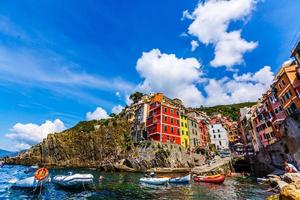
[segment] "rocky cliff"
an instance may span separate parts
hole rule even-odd
[[[190,167],[202,165],[205,157],[198,154],[190,154],[179,146],[168,144],[163,144],[151,141],[146,141],[135,148],[132,144],[130,133],[130,124],[121,118],[112,118],[110,119],[97,121],[81,122],[72,128],[59,133],[49,134],[47,138],[40,143],[32,147],[18,156],[13,158],[7,158],[6,162],[10,164],[14,164],[31,165],[38,164],[49,167],[75,167],[96,168],[100,170],[109,171],[125,170],[126,171],[145,171],[150,168],[159,167],[169,167],[173,168],[180,167]]]

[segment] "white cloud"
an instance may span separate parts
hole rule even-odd
[[[159,49],[154,49],[148,52],[143,52],[142,57],[138,59],[136,67],[137,71],[144,80],[137,88],[142,91],[147,93],[152,92],[163,92],[168,96],[172,98],[177,97],[182,99],[187,106],[199,106],[203,101],[203,97],[198,89],[197,90],[196,84],[200,79],[201,72],[200,71],[200,67],[201,65],[197,59],[193,58],[178,58],[173,54],[169,54],[161,53]]]
[[[40,125],[31,123],[26,124],[18,123],[13,126],[10,130],[10,133],[7,133],[5,136],[16,141],[17,141],[21,142],[15,147],[18,148],[26,148],[32,145],[42,141],[50,133],[60,132],[64,130],[65,128],[64,123],[59,119],[57,119],[52,122],[53,121],[48,120],[44,123]]]
[[[193,19],[193,15],[190,14],[188,10],[184,10],[182,16],[181,20],[188,19]]]
[[[195,51],[196,49],[199,45],[200,44],[196,41],[194,40],[192,40],[190,44],[191,44],[191,51]]]
[[[241,38],[241,30],[236,30],[229,33],[228,29],[230,22],[241,20],[245,20],[251,13],[254,10],[257,0],[212,0],[203,2],[199,1],[198,5],[191,15],[186,11],[183,12],[183,16],[188,16],[189,19],[192,19],[192,22],[188,28],[188,32],[189,34],[197,37],[199,41],[207,45],[212,43],[215,47],[215,58],[211,61],[211,65],[215,67],[225,66],[231,69],[234,65],[243,63],[243,54],[254,49],[258,44],[255,42],[248,42]]]
[[[31,147],[29,144],[24,143],[20,143],[15,145],[14,144],[13,151],[19,151],[23,150],[28,149]]]
[[[87,112],[86,115],[86,119],[89,120],[97,120],[109,118],[109,116],[107,112],[102,108],[101,107],[97,107],[95,111],[91,112]]]
[[[247,73],[240,75],[234,74],[233,79],[225,78],[219,80],[211,79],[210,78],[208,83],[204,89],[207,95],[206,102],[205,104],[208,105],[229,104],[250,101],[256,101],[270,86],[274,77],[274,75],[269,66],[265,66],[255,73]]]
[[[115,114],[119,114],[124,108],[123,106],[119,105],[115,106],[114,106],[111,111],[111,112]]]

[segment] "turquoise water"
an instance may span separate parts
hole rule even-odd
[[[258,185],[249,181],[236,178],[227,178],[224,184],[220,185],[191,183],[187,185],[172,185],[156,187],[139,184],[139,179],[144,175],[137,173],[108,173],[98,172],[91,170],[71,169],[73,170],[50,170],[50,176],[52,177],[59,174],[66,174],[70,171],[82,173],[92,173],[95,177],[96,181],[101,174],[105,179],[102,183],[96,182],[94,186],[88,190],[78,191],[71,191],[56,187],[51,183],[47,183],[41,193],[37,192],[35,193],[31,190],[11,189],[12,182],[16,179],[22,179],[31,175],[23,173],[26,167],[22,166],[9,166],[7,165],[0,169],[0,199],[15,199],[53,199],[57,200],[68,199],[124,199],[128,200],[137,199],[201,199],[205,200],[216,199],[240,200],[249,199],[263,199],[272,193],[265,192],[266,188],[262,188]]]

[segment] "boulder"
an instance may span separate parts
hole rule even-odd
[[[300,200],[300,182],[295,183],[289,184],[283,187],[280,191],[280,199],[283,200]]]
[[[287,173],[283,175],[283,180],[289,183],[300,182],[300,173]]]

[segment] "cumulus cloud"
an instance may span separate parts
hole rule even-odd
[[[256,101],[270,86],[274,77],[274,75],[269,66],[265,66],[258,71],[254,73],[247,73],[239,75],[234,73],[233,79],[225,78],[218,80],[213,79],[209,79],[208,83],[204,89],[207,95],[206,101],[205,105],[229,104],[250,101]]]
[[[259,44],[256,42],[248,42],[241,37],[241,30],[236,30],[229,32],[228,28],[231,22],[240,20],[244,20],[249,16],[256,6],[257,0],[211,0],[203,2],[201,0],[191,15],[188,11],[183,11],[183,17],[193,20],[187,29],[189,34],[197,37],[199,41],[207,45],[212,43],[215,47],[215,58],[209,63],[215,67],[226,66],[227,68],[231,68],[235,65],[243,63],[243,54],[254,49]]]
[[[197,59],[193,58],[179,58],[172,54],[161,53],[159,49],[155,49],[143,53],[141,58],[138,59],[137,63],[136,68],[139,74],[144,80],[138,87],[138,89],[144,92],[163,92],[168,96],[172,98],[177,97],[182,99],[186,105],[191,106],[199,106],[203,101],[203,97],[201,93],[196,86],[197,80],[199,82],[201,74],[200,69],[201,65]]]
[[[48,120],[44,123],[40,125],[31,123],[26,124],[18,123],[13,126],[10,130],[10,133],[7,133],[6,136],[7,137],[16,141],[17,141],[21,142],[15,147],[18,149],[27,148],[30,146],[42,141],[50,133],[60,132],[64,130],[65,128],[64,123],[59,119],[57,119],[52,122],[53,121]]]
[[[191,42],[191,51],[195,51],[196,49],[199,45],[199,43],[197,41],[193,40]]]
[[[102,108],[101,107],[97,107],[95,111],[91,112],[87,112],[86,114],[86,118],[88,121],[93,120],[97,120],[109,118],[109,116],[107,112]]]
[[[111,111],[111,112],[115,114],[119,114],[124,108],[123,106],[119,105],[115,106],[114,106]]]

